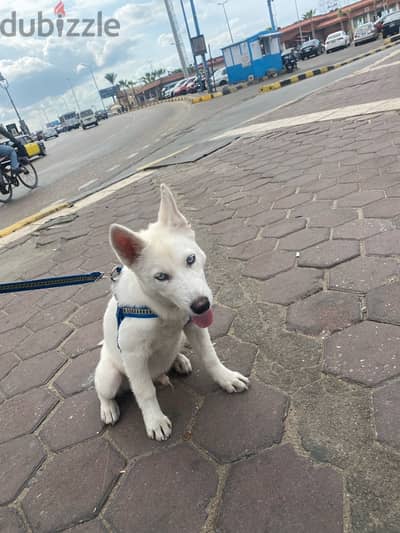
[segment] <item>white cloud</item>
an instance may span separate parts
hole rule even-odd
[[[20,78],[27,77],[45,71],[50,68],[52,68],[51,64],[39,58],[30,56],[25,56],[16,61],[6,60],[0,60],[0,72],[10,81],[14,81]]]
[[[158,36],[157,41],[160,46],[164,48],[169,46],[174,45],[174,41],[172,33],[163,33]]]

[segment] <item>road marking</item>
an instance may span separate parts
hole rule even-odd
[[[97,181],[98,181],[98,178],[94,178],[96,179],[93,179],[82,185],[78,188],[79,191],[84,189],[88,187]]]
[[[127,159],[131,159],[135,157],[137,154],[138,156],[138,152],[135,152],[131,154],[127,157]]]
[[[106,172],[111,172],[117,169],[122,165],[120,164],[116,164],[118,165],[115,165],[106,170]]]
[[[321,112],[307,114],[266,122],[259,123],[244,127],[231,130],[214,137],[210,140],[217,140],[229,137],[234,137],[238,136],[251,137],[264,134],[269,131],[303,125],[312,123],[350,118],[357,116],[391,111],[400,110],[400,98],[394,98],[385,100],[378,101],[332,109]]]

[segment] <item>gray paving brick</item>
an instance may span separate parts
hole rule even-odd
[[[273,278],[263,282],[259,295],[259,300],[264,302],[275,303],[283,305],[287,305],[301,299],[316,293],[322,289],[322,280],[323,272],[315,269],[293,268],[291,270],[277,275]]]
[[[400,273],[399,266],[397,262],[393,259],[381,257],[358,257],[346,263],[337,266],[332,269],[329,274],[329,288],[334,289],[340,289],[364,293],[387,282],[392,278]]]

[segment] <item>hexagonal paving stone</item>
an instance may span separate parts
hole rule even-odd
[[[358,241],[352,240],[335,240],[331,241],[327,241],[316,246],[307,249],[302,252],[298,260],[298,265],[302,267],[329,268],[354,258],[360,255],[360,246]]]
[[[313,335],[318,335],[322,332],[334,332],[345,328],[354,323],[361,321],[360,299],[358,296],[334,291],[322,292],[293,304],[289,307],[287,318],[287,326],[289,330],[301,331],[306,334]]]
[[[20,361],[14,353],[5,353],[7,354],[0,355],[0,379],[2,379],[16,366],[17,366]]]
[[[377,438],[379,441],[400,449],[400,383],[398,381],[387,385],[373,392],[373,400]]]
[[[216,305],[214,308],[214,320],[212,324],[209,328],[210,335],[214,339],[228,334],[229,330],[234,319],[236,315],[235,311],[227,307],[224,307],[220,305]]]
[[[102,431],[103,425],[100,419],[98,398],[95,391],[92,390],[79,393],[65,400],[50,419],[46,421],[40,432],[40,437],[52,450],[57,451],[61,449],[98,435]]]
[[[378,255],[389,256],[400,255],[400,230],[395,230],[391,231],[388,231],[370,238],[366,240],[365,246],[367,255]]]
[[[230,258],[242,260],[247,260],[262,254],[269,252],[273,250],[276,244],[277,240],[272,238],[263,238],[238,245],[238,246],[228,249],[227,256]]]
[[[322,242],[329,239],[329,230],[321,228],[322,229],[305,229],[294,234],[287,236],[280,240],[279,249],[293,251],[302,250]]]
[[[38,331],[21,342],[16,349],[18,355],[23,359],[27,359],[41,353],[56,349],[70,334],[73,331],[71,327],[63,323],[59,324],[56,324],[48,328]]]
[[[207,518],[207,507],[216,492],[218,481],[214,466],[195,450],[187,444],[182,444],[164,451],[162,454],[155,454],[141,459],[132,465],[123,480],[106,513],[106,518],[113,528],[121,533],[126,533],[150,531],[166,533],[187,532],[201,532]]]
[[[3,402],[0,407],[0,417],[1,423],[0,442],[4,442],[25,434],[32,432],[42,421],[56,404],[58,401],[56,397],[47,390],[39,389],[35,389]]]
[[[380,199],[384,198],[384,194],[382,191],[371,190],[365,191],[355,192],[338,200],[337,205],[340,207],[362,207]]]
[[[89,302],[76,311],[72,317],[70,318],[70,322],[77,326],[77,327],[81,327],[97,321],[102,319],[108,302],[109,296],[107,295],[96,300]]]
[[[342,184],[336,185],[317,194],[317,200],[335,200],[357,191],[358,189],[358,184],[349,183],[347,184]]]
[[[52,461],[47,463],[44,467],[36,476],[23,500],[22,505],[32,529],[44,533],[51,533],[94,518],[101,509],[103,503],[119,476],[124,465],[124,461],[108,442],[102,439],[97,439],[70,448],[56,455]]]
[[[215,344],[215,349],[220,360],[230,369],[240,372],[245,376],[249,376],[257,353],[257,346],[253,344],[241,342],[237,338],[230,336],[225,336],[218,339]],[[196,354],[190,352],[190,359],[192,363],[192,373],[188,376],[184,378],[184,383],[188,385],[198,392],[203,394],[220,388],[212,379],[204,367],[203,363],[199,359]]]
[[[202,224],[211,225],[231,219],[234,213],[234,210],[221,209],[217,210],[214,206],[209,208],[201,211],[195,216],[201,221]]]
[[[364,216],[367,218],[392,218],[400,214],[400,200],[397,198],[389,198],[380,200],[369,205],[363,209]]]
[[[368,318],[375,321],[400,325],[400,284],[399,282],[393,283],[371,290],[367,296]]]
[[[71,363],[60,375],[55,381],[54,384],[57,388],[65,397],[85,390],[93,386],[94,382],[94,372],[99,359],[100,348],[94,350],[83,354],[71,361]]]
[[[147,453],[162,449],[166,444],[152,440],[147,437],[141,412],[136,403],[132,393],[125,393],[118,401],[121,413],[121,417],[116,425],[108,429],[108,435],[123,453],[130,458]],[[197,409],[197,403],[191,393],[187,391],[180,385],[179,380],[184,380],[184,377],[179,377],[174,383],[174,387],[159,387],[157,391],[157,396],[162,410],[170,419],[172,423],[172,434],[167,443],[172,444],[177,442],[185,436],[186,429],[189,422]]]
[[[382,285],[393,277],[398,275],[400,271],[400,265],[393,259],[381,257],[359,257],[344,264],[339,265],[333,268],[329,274],[329,288],[334,289],[343,289],[358,292],[365,293],[374,288]]]
[[[28,328],[35,332],[46,328],[55,324],[61,323],[69,317],[77,307],[77,305],[70,301],[57,303],[55,306],[48,307],[35,313],[35,314],[26,324]]]
[[[67,529],[62,533],[107,533],[107,531],[102,523],[99,519],[86,522],[77,526]]]
[[[312,200],[312,194],[308,193],[299,193],[280,199],[274,203],[274,208],[281,209],[290,209],[306,203]]]
[[[0,506],[10,502],[16,497],[30,476],[38,467],[42,462],[46,456],[45,452],[37,438],[32,435],[27,435],[18,438],[4,444],[0,445],[0,462],[2,470],[0,476],[3,481],[0,485]]]
[[[333,335],[325,341],[325,371],[329,373],[371,386],[375,385],[389,378],[400,374],[400,327],[386,324],[381,324],[369,321],[365,321]]]
[[[394,224],[390,221],[378,219],[359,219],[345,224],[341,226],[334,228],[333,235],[333,239],[353,239],[362,240],[382,232],[395,229]]]
[[[22,362],[7,375],[0,383],[3,392],[9,397],[19,394],[38,386],[45,384],[57,371],[65,363],[66,359],[59,353],[53,351],[38,355],[28,360]]]
[[[285,236],[299,231],[305,228],[307,222],[303,219],[287,219],[282,222],[266,227],[263,233],[263,237],[268,237],[281,238]]]
[[[343,489],[341,475],[330,467],[317,467],[307,458],[297,455],[289,444],[275,448],[250,459],[233,465],[224,488],[222,505],[217,524],[217,530],[222,533],[284,533],[343,533]]]
[[[257,215],[249,217],[247,224],[256,226],[260,227],[261,226],[266,226],[270,224],[273,224],[285,218],[287,214],[287,210],[280,210],[274,209],[276,210],[267,210]]]
[[[294,268],[289,271],[278,275],[270,280],[264,282],[260,291],[260,300],[271,303],[277,303],[283,305],[287,305],[295,301],[318,292],[322,289],[322,284],[323,272],[315,269]]]
[[[320,214],[316,215],[310,217],[309,226],[311,228],[324,227],[329,228],[338,226],[350,221],[358,218],[357,210],[353,209],[338,208],[336,209],[328,209],[324,212]]]
[[[0,531],[6,533],[25,533],[26,531],[21,518],[19,517],[14,509],[0,508]]]
[[[264,280],[266,280],[280,273],[291,269],[295,263],[295,254],[288,252],[279,252],[275,251],[269,253],[263,254],[247,262],[247,263],[243,271],[243,276]]]
[[[99,341],[101,341],[103,337],[102,326],[102,319],[80,328],[67,340],[63,346],[64,353],[69,357],[75,357],[87,351],[95,349],[98,345]]]
[[[221,462],[230,462],[254,452],[280,442],[283,434],[283,422],[287,412],[288,402],[284,395],[257,381],[253,380],[248,391],[240,394],[229,395],[222,391],[208,395],[196,419],[193,431],[193,439]],[[235,412],[235,423],[232,425],[232,418],[227,416],[228,412]]]

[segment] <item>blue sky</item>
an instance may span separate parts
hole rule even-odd
[[[11,92],[23,116],[33,128],[38,128],[45,120],[45,110],[50,119],[74,107],[68,79],[73,83],[82,107],[101,107],[87,69],[77,72],[77,65],[82,62],[92,65],[100,88],[108,85],[103,76],[108,72],[116,72],[119,79],[138,80],[145,72],[155,68],[173,69],[179,65],[163,0],[64,0],[67,17],[93,18],[100,9],[104,18],[114,17],[119,20],[121,27],[119,37],[26,37],[0,37],[1,56],[0,63],[0,72],[8,78]],[[269,25],[266,0],[248,0],[244,3],[238,0],[229,0],[226,7],[235,40],[259,31]],[[230,42],[222,9],[217,0],[195,0],[201,29],[211,46],[213,55],[220,54],[220,47]],[[19,19],[29,20],[37,17],[37,12],[42,10],[43,16],[55,20],[53,9],[58,0],[14,0],[13,7]],[[274,9],[279,25],[285,25],[297,19],[294,0],[274,0]],[[7,123],[14,120],[14,116],[4,92],[0,88],[0,122]],[[319,0],[297,0],[300,15],[312,8],[319,8]],[[173,0],[176,13],[187,49],[189,50],[178,0]],[[0,22],[11,15],[8,1],[8,7],[0,7]]]

